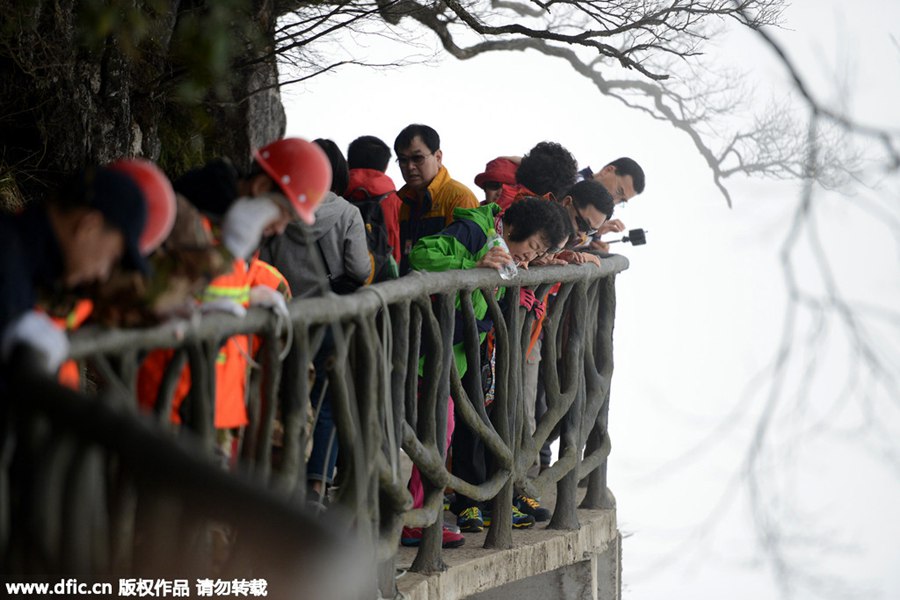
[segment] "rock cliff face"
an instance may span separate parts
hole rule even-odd
[[[249,167],[252,149],[284,135],[285,117],[277,86],[277,68],[272,50],[275,18],[267,0],[222,3],[170,0],[168,10],[154,11],[140,3],[127,9],[89,0],[50,0],[18,4],[5,10],[0,34],[0,205],[8,209],[51,193],[62,174],[90,163],[102,163],[122,156],[139,155],[155,160],[173,176],[214,156],[228,156],[240,167]]]
[[[250,167],[252,150],[283,136],[286,125],[286,118],[277,85],[277,68],[273,60],[250,67],[238,76],[232,87],[232,97],[239,100],[232,105],[215,107],[212,120],[215,125],[207,141],[209,148],[230,157],[241,170]]]

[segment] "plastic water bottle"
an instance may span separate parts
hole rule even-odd
[[[515,262],[511,260],[511,261],[505,264],[499,269],[499,273],[502,279],[507,280],[511,279],[516,276],[518,270]],[[508,253],[509,251],[508,247],[504,239],[493,230],[491,230],[491,234],[488,240],[488,248],[499,247]]]

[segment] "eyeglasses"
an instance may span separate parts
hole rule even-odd
[[[611,194],[616,202],[624,204],[628,202],[628,198],[626,196],[625,190],[621,182],[623,177],[617,175],[616,180],[616,188]]]
[[[591,236],[597,233],[598,229],[592,227],[592,225],[585,219],[581,216],[579,208],[575,207],[575,218],[576,226],[579,232],[586,234],[587,236]]]
[[[398,156],[396,159],[397,164],[400,166],[407,164],[412,164],[416,166],[421,166],[425,161],[428,157],[434,154],[426,154],[428,155],[419,154],[408,157],[402,156]]]

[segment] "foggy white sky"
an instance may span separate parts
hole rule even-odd
[[[473,187],[472,178],[496,155],[521,154],[541,140],[559,141],[581,162],[597,168],[623,154],[639,160],[647,174],[647,191],[615,214],[629,226],[649,229],[647,246],[618,248],[632,263],[619,278],[611,423],[610,486],[617,497],[620,529],[628,535],[624,549],[625,598],[753,599],[777,597],[771,569],[758,545],[740,467],[772,382],[769,376],[757,377],[776,355],[787,297],[777,256],[797,201],[799,183],[733,181],[734,208],[730,210],[686,136],[604,97],[561,62],[531,53],[516,53],[386,71],[347,68],[284,91],[289,135],[331,138],[343,148],[358,135],[378,135],[390,145],[401,128],[414,121],[430,124],[441,134],[444,162],[452,176]],[[895,400],[876,388],[867,397],[864,385],[843,392],[853,342],[834,324],[809,352],[801,349],[789,366],[787,390],[807,389],[807,401],[785,400],[775,415],[769,449],[761,455],[762,494],[787,536],[786,557],[824,583],[825,591],[798,591],[797,598],[821,598],[837,588],[824,577],[840,576],[864,598],[900,598],[900,470],[895,448],[873,433],[873,420],[890,432],[900,428]],[[869,123],[900,127],[900,3],[892,0],[827,1],[802,0],[786,11],[785,28],[776,34],[800,64],[816,91],[829,101],[850,89],[853,114]],[[898,182],[895,174],[873,191],[858,187],[818,198],[823,208],[817,218],[839,281],[849,296],[890,310],[900,306],[897,240],[884,221],[852,208],[866,202],[884,207],[897,219]],[[761,43],[748,34],[733,34],[711,52],[750,70],[756,84],[786,95],[788,78]],[[805,286],[819,287],[812,260],[800,251],[797,268]],[[888,360],[900,365],[900,350],[890,338],[878,346]],[[820,367],[813,379],[803,379],[804,361],[816,358]],[[799,332],[807,336],[812,319],[801,315]],[[707,451],[689,453],[702,441]],[[388,173],[403,185],[394,166]],[[373,55],[383,47],[358,50]]]

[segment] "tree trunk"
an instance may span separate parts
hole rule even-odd
[[[170,1],[170,10],[157,14],[145,8],[104,8],[85,1],[63,0],[28,3],[4,10],[4,25],[0,34],[0,205],[11,209],[50,193],[61,176],[86,164],[107,162],[122,156],[142,156],[154,160],[174,176],[215,156],[229,156],[240,169],[250,167],[252,149],[284,135],[285,117],[277,86],[277,69],[273,53],[275,16],[268,0],[254,0],[252,11],[219,19],[223,25],[205,32],[209,19],[195,17],[208,3]],[[221,55],[204,54],[202,43],[195,52],[191,45],[200,35]],[[200,92],[187,98],[184,89]],[[255,58],[267,55],[271,57],[254,63]],[[223,72],[217,78],[216,63]]]

